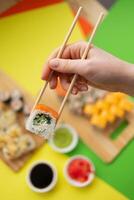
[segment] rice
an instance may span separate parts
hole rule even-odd
[[[56,123],[56,119],[51,115],[52,114],[44,111],[38,110],[37,109],[33,111],[29,117],[26,123],[26,129],[31,132],[41,136],[45,138],[45,139],[49,139],[53,133],[55,128]]]

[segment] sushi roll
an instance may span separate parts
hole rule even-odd
[[[13,138],[14,138],[18,137],[22,135],[22,132],[20,126],[17,124],[12,124],[14,125],[10,126],[6,132],[5,138],[6,136],[8,140],[8,137]]]
[[[0,151],[4,146],[6,141],[5,140],[4,136],[0,134]]]
[[[7,91],[1,91],[0,94],[0,101],[4,103],[10,103],[11,99],[11,96],[9,92]]]
[[[25,135],[22,135],[19,139],[20,154],[24,154],[29,152],[35,149],[36,145],[36,143],[32,137],[32,136],[24,134]]]
[[[3,156],[4,154],[5,159],[10,160],[16,159],[29,152],[35,149],[36,148],[36,144],[32,137],[29,135],[22,135],[18,137],[13,139],[8,140],[6,144],[2,150]]]
[[[48,107],[44,105],[40,104],[36,106],[34,110],[31,114],[26,123],[26,129],[29,130],[29,131],[42,136],[46,139],[49,139],[53,133],[56,125],[56,121],[58,117],[58,113],[49,107]]]
[[[23,101],[23,97],[21,92],[18,90],[14,90],[11,95],[12,100],[18,99]]]
[[[11,107],[13,111],[17,112],[21,112],[23,110],[23,106],[24,104],[22,100],[18,99],[15,99],[11,101]]]
[[[9,127],[16,123],[16,116],[14,112],[10,110],[6,110],[8,111],[4,111],[0,116],[0,132],[6,132]]]

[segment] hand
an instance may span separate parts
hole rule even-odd
[[[74,74],[78,74],[78,78],[73,88],[72,93],[76,94],[80,91],[84,91],[88,90],[88,85],[95,87],[106,90],[111,91],[119,91],[134,95],[134,66],[131,64],[121,60],[118,58],[108,53],[101,49],[92,46],[85,60],[80,60],[87,45],[87,42],[79,42],[77,43],[71,44],[66,47],[64,51],[61,60],[56,58],[58,51],[57,49],[50,57],[44,68],[42,76],[42,80],[47,80],[51,70],[55,70],[54,71],[53,75],[49,83],[50,84],[50,88],[55,89],[57,85],[57,78],[59,77],[61,83],[63,88],[67,90]]]

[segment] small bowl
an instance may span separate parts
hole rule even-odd
[[[28,170],[26,180],[27,184],[31,190],[37,193],[44,193],[48,192],[54,188],[57,182],[58,177],[57,172],[57,171],[54,165],[47,161],[39,160],[41,161],[37,161],[32,164]],[[32,183],[30,178],[31,172],[36,165],[40,165],[38,164],[45,164],[47,165],[52,169],[53,173],[53,179],[51,183],[46,188],[40,189],[34,186],[33,183]]]
[[[63,153],[67,153],[71,151],[76,147],[78,143],[78,139],[79,139],[77,131],[71,126],[67,124],[63,124],[59,125],[56,129],[56,131],[61,128],[65,128],[69,130],[72,135],[72,141],[70,145],[66,147],[62,148],[61,148],[57,146],[56,145],[54,142],[53,138],[54,136],[51,137],[49,141],[49,143],[53,150],[55,150],[57,152]]]
[[[83,188],[81,187],[85,187],[91,184],[93,181],[95,177],[95,167],[91,160],[86,157],[82,155],[76,155],[78,156],[74,156],[67,161],[64,168],[64,175],[66,179],[69,183],[70,184],[76,187]],[[89,172],[89,179],[87,181],[83,182],[82,183],[75,180],[71,178],[68,172],[68,168],[72,161],[77,159],[83,159],[87,161],[88,161],[91,166],[93,172]]]

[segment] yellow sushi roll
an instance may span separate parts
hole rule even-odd
[[[110,106],[110,104],[104,100],[103,107],[103,109],[108,111]]]
[[[116,114],[118,117],[123,118],[125,114],[124,110],[123,110],[119,108],[117,108],[116,112],[117,110]]]
[[[106,121],[107,122],[108,122],[109,116],[109,111],[107,110],[103,110],[100,115],[100,117]]]
[[[83,112],[87,115],[91,115],[93,110],[93,105],[88,104],[84,106]]]
[[[113,92],[113,96],[119,99],[119,100],[127,97],[127,95],[123,93],[119,92],[115,92],[114,94]]]
[[[98,100],[95,105],[97,107],[95,108],[102,109],[103,109],[104,104],[103,100]]]
[[[107,125],[107,119],[103,117],[100,117],[99,122],[99,127],[101,128],[105,128]]]
[[[118,114],[117,113],[117,106],[113,105],[112,105],[109,110],[110,113],[114,115]]]
[[[99,112],[99,110],[96,106],[95,104],[93,107],[92,114],[98,114]]]
[[[124,110],[129,112],[133,109],[134,105],[133,103],[125,99],[126,100],[122,100],[119,104],[119,107]]]
[[[86,104],[83,110],[84,113],[89,116],[90,115],[98,113],[99,110],[98,109],[95,105],[88,104],[87,106]]]
[[[104,110],[109,109],[109,105],[111,104],[107,103],[104,99],[102,100],[98,100],[95,105],[96,108],[100,111]]]
[[[128,101],[125,105],[125,110],[129,112],[134,108],[134,104],[133,103]]]
[[[99,118],[98,115],[93,115],[90,120],[90,123],[93,125],[98,126],[99,122]]]
[[[124,110],[122,109],[118,106],[112,105],[110,109],[110,113],[114,115],[116,119],[116,117],[118,117],[123,118],[125,114]]]
[[[115,121],[116,117],[115,115],[109,112],[108,115],[107,120],[109,121],[107,122],[113,123]]]
[[[105,99],[105,101],[109,103],[110,104],[118,104],[119,100],[119,98],[112,93],[108,95],[107,95]]]
[[[96,115],[92,116],[92,117],[90,121],[91,124],[99,128],[105,128],[107,124],[107,120],[100,116]]]

